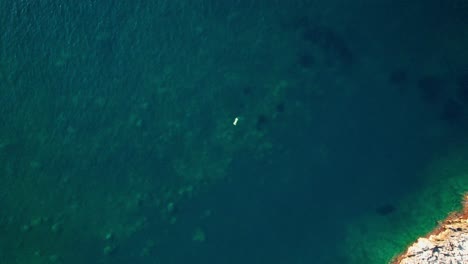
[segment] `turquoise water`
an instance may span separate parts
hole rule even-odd
[[[466,32],[468,5],[463,1],[421,1],[400,4],[393,1],[259,1],[241,0],[219,1],[133,1],[125,4],[112,1],[14,1],[0,2],[0,217],[0,263],[384,263],[411,241],[429,231],[437,220],[459,205],[458,197],[466,188],[466,134],[468,126],[468,39]],[[403,223],[413,223],[414,227],[402,228]]]

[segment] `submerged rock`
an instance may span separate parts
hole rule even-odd
[[[388,215],[392,213],[396,210],[395,206],[394,206],[391,204],[384,204],[376,209],[376,213],[377,213],[382,216],[384,216]]]
[[[440,224],[436,229],[426,236],[420,238],[408,248],[406,252],[399,256],[390,263],[395,264],[437,263],[468,263],[468,194],[465,194],[463,202],[464,207],[462,212],[457,212],[450,214],[448,218],[442,222]]]

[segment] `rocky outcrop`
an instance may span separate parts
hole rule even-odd
[[[462,212],[457,212],[450,214],[448,218],[442,222],[440,224],[436,229],[425,237],[420,238],[406,250],[407,251],[392,261],[392,264],[396,264],[437,263],[455,263],[459,264],[468,263],[468,194],[465,194],[463,201],[464,206]]]

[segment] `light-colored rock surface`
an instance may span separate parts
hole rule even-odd
[[[444,263],[461,264],[468,263],[468,194],[466,194],[463,201],[464,207],[462,212],[453,213],[436,228],[435,230],[425,237],[420,238],[412,245],[408,248],[406,252],[394,260],[393,263],[405,264],[428,263],[440,264]]]

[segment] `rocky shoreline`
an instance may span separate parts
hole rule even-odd
[[[463,208],[461,212],[456,212],[452,213],[443,221],[438,226],[438,227],[426,236],[418,239],[414,244],[410,245],[406,251],[394,259],[390,264],[441,263],[468,263],[468,193],[465,193],[463,199]]]

